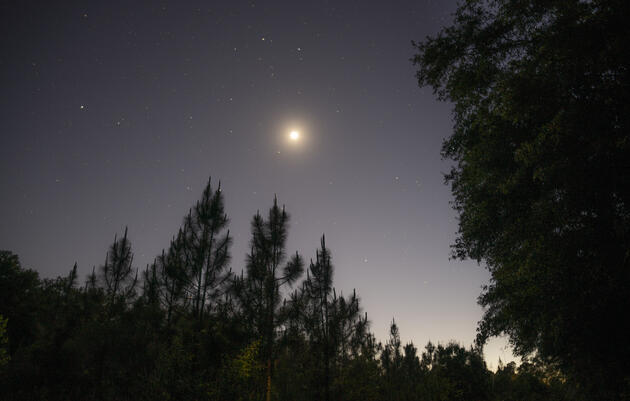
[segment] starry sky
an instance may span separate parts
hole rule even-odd
[[[475,301],[490,275],[476,263],[448,260],[458,226],[449,189],[442,181],[450,163],[439,158],[442,140],[452,132],[450,104],[437,102],[430,88],[418,88],[414,75],[411,40],[420,41],[450,23],[456,1],[225,1],[129,1],[2,2],[0,6],[0,80],[2,91],[0,98],[0,248],[18,253],[24,266],[36,269],[45,278],[67,273],[76,260],[83,276],[102,263],[109,243],[128,225],[137,267],[144,267],[170,242],[188,209],[198,199],[208,178],[221,182],[234,239],[232,269],[238,273],[243,268],[250,235],[250,220],[257,210],[268,211],[275,193],[292,217],[287,251],[298,250],[307,260],[313,257],[323,232],[332,251],[337,289],[349,294],[355,287],[378,339],[385,340],[392,317],[400,327],[403,341],[412,341],[421,349],[427,341],[472,343],[482,311]],[[489,367],[513,357],[501,338],[485,347]],[[289,140],[291,130],[300,131],[299,141]]]

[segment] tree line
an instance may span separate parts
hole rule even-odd
[[[466,348],[454,343],[439,345],[428,344],[420,355],[412,342],[402,346],[397,325],[392,321],[389,338],[384,344],[376,341],[356,291],[344,296],[333,287],[334,270],[331,253],[323,236],[318,251],[307,264],[299,254],[286,252],[289,216],[275,198],[266,216],[257,213],[252,219],[250,248],[243,271],[238,275],[229,270],[231,240],[222,189],[208,183],[199,201],[190,209],[168,247],[141,271],[133,265],[133,252],[127,230],[110,245],[103,263],[80,282],[76,263],[67,276],[42,280],[35,271],[21,267],[18,257],[7,250],[0,253],[0,395],[6,400],[143,400],[449,400],[568,399],[563,378],[534,363],[501,366],[495,373],[487,369],[480,348]]]

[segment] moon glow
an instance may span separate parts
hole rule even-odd
[[[290,132],[289,137],[292,141],[296,141],[300,138],[300,134],[299,132],[294,130]]]

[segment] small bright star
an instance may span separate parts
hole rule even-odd
[[[298,131],[291,131],[289,136],[292,141],[297,141],[299,139],[300,135]]]

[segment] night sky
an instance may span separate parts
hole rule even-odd
[[[385,340],[392,317],[400,327],[403,340],[422,348],[427,341],[472,343],[482,311],[475,301],[490,274],[475,263],[448,260],[457,225],[449,188],[442,183],[450,162],[440,159],[441,142],[452,131],[451,105],[437,102],[431,90],[418,88],[414,75],[411,40],[420,41],[449,23],[456,1],[362,2],[206,2],[179,1],[35,2],[21,1],[0,4],[1,73],[0,120],[0,247],[18,254],[24,266],[38,270],[45,278],[67,273],[76,260],[82,277],[103,263],[108,245],[128,225],[137,267],[143,268],[168,244],[188,210],[199,197],[209,177],[222,184],[234,239],[232,269],[241,272],[250,237],[250,219],[257,210],[266,213],[276,193],[292,217],[287,251],[298,250],[307,260],[313,257],[323,232],[332,251],[336,288],[347,294],[356,288],[378,339]],[[489,366],[512,357],[503,340],[493,341],[486,349]],[[298,141],[288,139],[292,129],[301,132]]]

